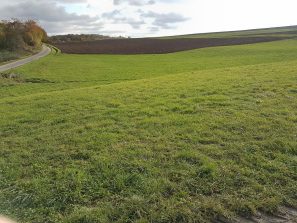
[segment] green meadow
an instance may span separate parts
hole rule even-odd
[[[238,216],[250,217],[258,211],[275,213],[280,206],[297,207],[297,39],[292,39],[265,43],[235,46],[208,48],[162,55],[78,55],[54,54],[10,72],[15,74],[12,79],[3,74],[0,81],[0,214],[13,217],[21,222],[54,222],[88,223],[111,222],[165,223],[174,222],[211,222],[222,219],[234,219]]]
[[[246,36],[253,37],[266,37],[268,36],[273,37],[294,38],[296,37],[297,33],[297,26],[289,26],[285,27],[267,28],[261,29],[247,30],[235,31],[223,32],[207,33],[195,34],[191,34],[176,36],[171,36],[161,37],[162,39],[175,38],[221,38],[242,37],[248,37]]]

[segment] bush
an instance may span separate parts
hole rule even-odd
[[[14,51],[15,50],[26,50],[29,48],[39,48],[44,40],[46,42],[47,36],[45,30],[38,25],[35,21],[31,20],[25,21],[23,22],[19,20],[14,19],[9,21],[0,21],[0,45],[1,49],[5,49]]]
[[[0,24],[0,49],[4,47],[4,41],[5,37],[4,30],[4,26],[1,22]]]

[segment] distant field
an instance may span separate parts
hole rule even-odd
[[[94,41],[60,41],[54,42],[52,43],[64,53],[75,54],[156,54],[171,53],[202,48],[220,46],[224,46],[248,44],[266,42],[287,39],[297,38],[297,26],[290,26],[292,27],[273,28],[241,31],[225,32],[217,33],[195,34],[154,38],[124,39],[106,39]]]
[[[84,54],[155,54],[170,53],[201,48],[211,47],[218,46],[239,45],[255,43],[274,41],[283,39],[285,38],[273,37],[242,37],[238,38],[192,38],[170,39],[146,39],[148,38],[140,39],[112,39],[93,41],[54,43],[54,45],[60,49],[63,53]]]
[[[238,31],[220,32],[212,33],[192,34],[176,36],[159,37],[165,39],[169,39],[174,38],[172,39],[181,38],[222,38],[243,37],[248,37],[246,36],[255,37],[283,37],[287,38],[296,37],[297,35],[297,26],[290,26],[286,27],[269,28],[263,29],[246,30]]]
[[[14,217],[22,222],[140,222],[221,222],[223,218],[233,220],[239,216],[250,217],[259,210],[268,214],[275,213],[280,206],[297,207],[297,85],[297,39],[243,45],[214,47],[167,54],[137,55],[80,55],[56,53],[33,63],[12,71],[16,76],[12,79],[0,77],[0,213]]]

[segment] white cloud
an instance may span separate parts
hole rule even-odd
[[[37,19],[50,33],[65,33],[70,32],[81,33],[86,32],[103,33],[112,33],[122,35],[136,36],[167,35],[230,30],[278,26],[293,25],[297,25],[297,14],[295,11],[297,4],[296,0],[223,0],[118,0],[12,0],[1,0],[0,15],[0,19],[7,19],[13,17]],[[109,14],[117,11],[121,13],[115,15]]]
[[[129,4],[130,5],[137,6],[152,5],[156,3],[155,0],[113,0],[114,5],[119,5],[125,3]]]

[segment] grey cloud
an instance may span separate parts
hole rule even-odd
[[[77,34],[86,34],[101,33],[103,26],[103,24],[99,23],[100,22],[92,24],[94,25],[89,25],[85,26],[81,23],[67,22],[66,24],[60,23],[50,22],[46,22],[44,23],[40,23],[44,26],[42,27],[46,27],[46,31],[50,34],[66,34],[70,33]]]
[[[115,11],[107,12],[102,14],[102,18],[104,18],[111,21],[112,23],[116,24],[120,23],[125,24],[129,24],[132,28],[136,29],[140,29],[143,24],[144,26],[145,22],[143,20],[139,20],[132,18],[124,16],[119,10],[113,10]]]
[[[137,6],[152,5],[156,3],[155,0],[113,0],[114,5],[119,5],[123,3],[126,3],[130,5]]]
[[[8,18],[13,17],[17,17],[21,19],[29,19],[27,18],[36,19],[42,21],[60,22],[71,21],[79,21],[83,20],[87,22],[91,22],[95,20],[95,19],[90,17],[86,15],[78,15],[74,13],[67,13],[64,8],[53,3],[42,3],[32,2],[28,1],[28,2],[21,3],[13,6],[8,6],[1,9],[0,8],[0,13],[1,17],[5,17]]]
[[[112,19],[118,16],[121,16],[121,11],[119,10],[112,10],[114,11],[103,13],[102,16],[103,18]]]
[[[134,6],[139,6],[152,5],[158,3],[174,3],[182,1],[183,0],[113,0],[114,5],[119,5],[124,3]]]
[[[116,10],[109,12],[103,13],[101,17],[97,16],[93,17],[88,15],[79,15],[75,13],[70,13],[65,10],[66,5],[73,4],[85,4],[86,8],[88,5],[87,0],[49,0],[45,1],[35,0],[1,0],[0,15],[0,20],[3,19],[17,18],[22,19],[33,19],[38,21],[46,30],[50,34],[79,33],[98,33],[109,32],[108,29],[104,31],[104,23],[109,24],[127,24],[136,30],[145,27],[153,33],[160,31],[162,29],[172,29],[179,23],[189,19],[177,13],[159,13],[151,11],[146,12],[139,9],[136,13],[136,17],[128,16],[124,11]],[[160,3],[160,2],[167,3],[173,3],[182,0],[113,0],[115,4],[121,4],[123,3],[136,6],[134,7]]]
[[[140,29],[142,25],[148,25],[152,27],[148,29],[152,32],[156,32],[160,30],[161,28],[164,29],[170,29],[175,28],[176,23],[180,23],[188,20],[188,18],[187,18],[182,15],[175,13],[158,13],[151,11],[145,12],[140,9],[136,11],[138,15],[138,19],[127,17],[119,10],[114,10],[110,12],[107,12],[102,14],[102,18],[110,21],[115,24],[119,24],[119,23],[132,25],[131,26],[135,29]]]
[[[61,3],[69,3],[67,4],[72,3],[85,3],[88,1],[86,0],[50,0],[53,1]]]
[[[152,11],[146,12],[144,12],[140,10],[141,11],[139,11],[142,17],[153,19],[153,23],[152,23],[155,27],[159,27],[164,29],[168,29],[175,28],[174,25],[178,23],[184,22],[190,19],[188,18],[187,18],[180,14],[174,13],[157,13]]]
[[[78,15],[74,13],[70,13],[66,12],[65,8],[57,5],[57,3],[53,1],[43,2],[32,0],[24,1],[17,4],[12,5],[8,5],[0,8],[0,19],[8,19],[12,18],[27,19],[33,19],[39,21],[42,26],[50,33],[60,33],[73,32],[79,30],[83,32],[99,31],[102,27],[104,25],[100,22],[98,17],[91,17],[87,15]],[[82,0],[59,0],[59,2],[78,2],[82,2]]]
[[[151,27],[149,28],[150,32],[154,33],[159,31],[161,29],[158,27]]]
[[[64,4],[74,4],[83,3],[87,3],[87,0],[48,0],[44,1],[36,0],[30,0],[30,2],[37,3],[41,3],[45,4],[51,2],[59,3]],[[12,4],[14,5],[26,2],[27,1],[21,0],[12,0],[14,1],[8,0],[1,0],[1,4],[4,5],[12,5]]]

